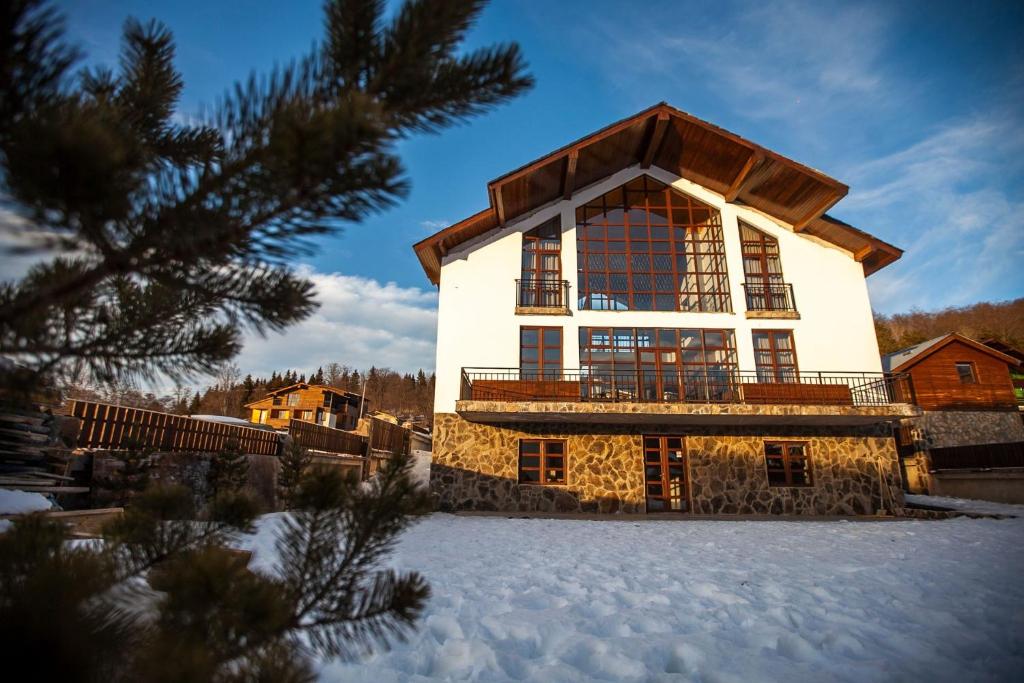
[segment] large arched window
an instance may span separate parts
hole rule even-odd
[[[576,209],[579,309],[602,310],[694,311],[727,312],[731,309],[721,218],[718,211],[647,176],[642,176]]]

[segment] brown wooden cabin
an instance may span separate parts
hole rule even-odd
[[[245,407],[251,410],[250,422],[266,424],[278,429],[286,429],[291,418],[338,429],[351,430],[357,427],[362,399],[361,395],[324,385],[313,385],[306,383],[299,383],[270,392],[265,398],[246,404]]]
[[[951,333],[884,356],[882,360],[884,370],[888,372],[908,373],[911,377],[916,403],[925,410],[1016,410],[1017,402],[1009,370],[1020,365],[1015,358],[959,334]]]

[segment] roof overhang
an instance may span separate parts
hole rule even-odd
[[[432,283],[439,283],[441,262],[449,250],[557,200],[570,198],[575,191],[637,164],[643,170],[653,165],[721,194],[726,201],[744,204],[790,224],[796,232],[812,235],[850,251],[868,275],[898,259],[903,251],[824,213],[847,194],[849,188],[837,180],[662,102],[652,107],[591,134],[488,183],[488,208],[417,243],[413,248]]]
[[[989,355],[1010,366],[1016,367],[1021,365],[1021,361],[984,344],[957,333],[950,333],[942,340],[932,345],[890,370],[892,373],[905,372],[938,351],[953,343],[959,342],[971,347],[982,353]]]

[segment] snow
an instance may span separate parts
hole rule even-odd
[[[454,680],[507,681],[695,681],[723,683],[768,680],[827,681],[995,681],[1016,679],[1024,667],[1024,519],[911,520],[884,522],[812,521],[604,521],[518,519],[432,514],[403,535],[393,565],[423,572],[434,592],[417,630],[408,642],[359,663],[322,662],[320,680],[368,682]],[[258,532],[244,543],[255,551],[253,568],[271,567],[275,515],[262,518]],[[1013,514],[1015,508],[989,503]]]
[[[52,502],[40,493],[0,488],[0,514],[19,514],[52,509]]]
[[[906,502],[915,504],[945,508],[958,511],[988,514],[996,514],[1013,515],[1024,517],[1024,505],[1008,504],[978,500],[914,494],[905,494]]]

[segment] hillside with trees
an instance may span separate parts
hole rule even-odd
[[[263,398],[268,392],[300,382],[323,384],[356,393],[365,392],[369,410],[381,410],[400,416],[424,416],[429,423],[432,416],[435,376],[421,369],[414,373],[400,373],[388,368],[372,367],[363,371],[332,361],[307,374],[289,369],[263,377],[247,374],[243,377],[239,368],[232,364],[225,366],[216,374],[212,383],[199,391],[182,385],[163,397],[143,391],[132,382],[116,382],[97,387],[82,383],[69,383],[64,388],[65,397],[100,401],[179,414],[216,414],[244,418],[250,417],[244,408],[247,403]]]
[[[961,307],[952,307],[930,312],[915,310],[909,312],[889,315],[875,314],[875,327],[881,354],[889,353],[950,332],[955,332],[977,340],[995,339],[1017,348],[1024,348],[1024,297],[1002,302],[983,302]]]

